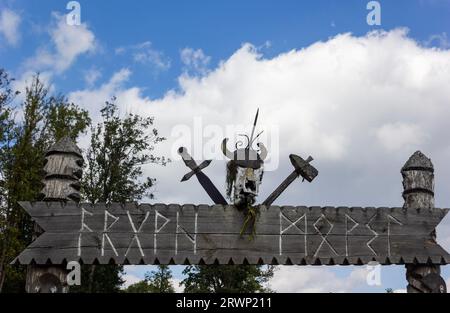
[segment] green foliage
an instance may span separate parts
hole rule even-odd
[[[48,89],[41,81],[38,74],[33,79],[31,83],[26,89],[23,101],[20,108],[23,116],[22,120],[17,123],[15,118],[16,112],[12,104],[14,97],[18,93],[13,91],[10,85],[10,81],[5,74],[0,74],[0,100],[0,119],[2,130],[0,145],[0,172],[2,179],[0,187],[1,200],[0,210],[2,234],[0,238],[0,291],[7,292],[24,292],[25,272],[25,267],[12,266],[8,264],[32,241],[33,231],[33,225],[27,215],[17,203],[19,201],[34,201],[38,199],[42,187],[44,156],[47,149],[52,145],[59,134],[69,134],[74,138],[84,131],[88,123],[87,112],[59,97],[57,98],[50,95]],[[64,112],[64,118],[73,122],[66,124],[60,122],[60,116],[59,112]]]
[[[87,128],[90,124],[91,120],[87,111],[81,109],[73,103],[68,103],[66,98],[59,96],[52,99],[52,104],[49,108],[48,112],[49,128],[55,142],[56,142],[65,137],[69,137],[73,140],[76,141],[80,133],[84,133]]]
[[[19,93],[18,91],[13,91],[11,84],[14,81],[8,75],[6,71],[0,68],[0,142],[3,143],[7,138],[6,136],[10,133],[10,129],[14,126],[14,123],[12,113],[13,113],[10,104]]]
[[[123,267],[114,265],[103,265],[99,266],[93,265],[82,265],[81,270],[81,286],[76,286],[70,287],[70,293],[116,293],[120,292],[120,288],[125,281],[120,277],[123,272]]]
[[[141,293],[153,293],[153,291],[147,280],[143,280],[131,285],[124,290],[125,293],[136,293],[134,294]]]
[[[250,230],[249,239],[251,241],[253,240],[256,235],[256,222],[260,213],[260,207],[258,206],[253,206],[249,204],[248,204],[244,211],[245,216],[244,218],[244,222],[240,232],[240,236],[243,236],[247,230],[248,229]]]
[[[154,198],[150,191],[156,180],[148,177],[143,181],[139,180],[142,175],[142,165],[152,163],[165,165],[169,160],[164,157],[158,157],[152,154],[155,145],[166,139],[159,136],[158,131],[153,126],[153,117],[142,117],[138,115],[130,114],[122,118],[118,115],[118,109],[113,98],[111,102],[107,102],[101,111],[103,122],[99,123],[96,127],[92,127],[91,144],[86,156],[87,168],[83,176],[83,194],[88,201],[93,203],[100,202],[128,202],[140,200],[144,197]]]
[[[151,190],[156,180],[148,177],[142,181],[142,165],[150,163],[165,165],[169,161],[164,157],[158,157],[152,154],[155,145],[165,140],[153,126],[154,118],[130,114],[120,118],[114,97],[111,101],[106,102],[101,111],[102,121],[95,126],[91,127],[90,147],[86,154],[86,165],[82,181],[82,194],[86,201],[93,203],[102,202],[106,203],[115,202],[134,202],[146,197],[154,198]],[[120,277],[123,271],[123,267],[114,265],[102,266],[92,266],[82,267],[82,286],[70,289],[74,292],[109,292],[118,291],[123,282]]]
[[[88,112],[71,103],[61,96],[51,96],[47,87],[42,83],[37,75],[27,88],[20,108],[22,119],[18,123],[17,110],[12,104],[17,93],[11,86],[11,80],[4,70],[0,70],[0,292],[24,292],[26,267],[9,266],[13,258],[31,242],[33,235],[33,224],[23,210],[17,205],[17,201],[33,201],[38,199],[42,186],[44,155],[48,148],[57,140],[65,136],[75,139],[86,130],[90,123]],[[156,180],[152,178],[141,179],[143,173],[142,166],[149,163],[164,165],[171,160],[153,155],[154,146],[165,140],[153,126],[153,118],[146,118],[131,114],[120,117],[114,101],[107,102],[101,112],[103,121],[91,128],[90,146],[86,156],[86,166],[82,183],[83,198],[90,202],[126,202],[137,201],[145,197],[153,198],[152,188]],[[269,291],[263,286],[273,275],[273,267],[264,268],[260,266],[241,265],[239,266],[188,266],[183,273],[188,276],[183,282],[186,292],[260,292]],[[83,265],[82,270],[82,286],[70,290],[77,292],[118,292],[123,282],[121,278],[122,266],[91,266]],[[160,266],[157,271],[149,273],[144,281],[129,287],[126,292],[175,292],[170,280],[172,276],[168,266]]]
[[[145,276],[145,280],[139,282],[129,286],[124,292],[131,293],[174,293],[175,291],[171,281],[172,277],[172,273],[167,265],[159,265],[157,271],[148,272]]]
[[[202,265],[198,266],[189,266],[182,272],[188,277],[181,282],[185,287],[185,293],[245,293],[268,292],[271,291],[263,286],[273,275],[274,268],[270,266],[265,267],[261,266],[245,265]]]
[[[152,292],[161,293],[174,293],[175,291],[171,281],[172,277],[172,273],[167,265],[159,265],[157,271],[153,271],[146,274],[146,279],[149,283],[150,289],[151,287]]]

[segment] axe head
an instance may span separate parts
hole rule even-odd
[[[312,182],[318,174],[318,170],[309,163],[313,160],[311,156],[306,160],[305,160],[299,156],[293,154],[289,156],[291,162],[295,169],[295,172],[303,178],[303,179],[309,181],[307,182]]]

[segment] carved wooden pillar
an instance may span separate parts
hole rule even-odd
[[[71,201],[80,202],[80,181],[82,174],[83,157],[80,150],[76,145],[74,141],[66,137],[59,141],[48,150],[45,157],[45,163],[44,168],[45,176],[43,181],[44,187],[41,193],[43,201],[57,201],[64,202]],[[68,286],[66,282],[67,271],[64,265],[51,265],[47,266],[30,265],[27,271],[26,291],[29,293],[64,293],[68,292]],[[43,231],[36,224],[35,231],[37,235]]]
[[[416,151],[409,159],[403,167],[401,171],[403,178],[403,185],[404,189],[403,196],[405,202],[403,207],[411,210],[418,209],[423,209],[434,208],[435,204],[434,193],[434,168],[430,159],[425,156],[421,151]],[[429,264],[406,264],[406,277],[408,282],[407,293],[442,293],[446,292],[445,282],[440,276],[440,266]],[[436,233],[434,230],[430,235],[430,240],[436,242]]]

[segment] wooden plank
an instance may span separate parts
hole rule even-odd
[[[431,239],[431,233],[447,213],[448,209],[424,209],[406,210],[402,208],[296,207],[261,207],[256,226],[256,237],[250,241],[248,235],[239,236],[245,215],[232,206],[137,204],[70,204],[34,202],[21,205],[46,232],[35,241],[15,260],[22,264],[51,262],[57,264],[67,261],[76,260],[88,264],[95,262],[102,264],[113,262],[121,264],[166,264],[170,263],[179,264],[218,263],[222,264],[261,263],[329,265],[338,264],[364,264],[374,260],[384,264],[403,264],[405,260],[437,263],[448,262],[450,255]]]

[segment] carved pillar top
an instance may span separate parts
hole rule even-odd
[[[434,208],[434,167],[430,159],[421,152],[417,151],[410,157],[401,170],[401,173],[403,177],[403,185],[404,189],[403,193],[403,197],[405,201],[404,206],[406,208],[412,209],[419,208]]]
[[[80,193],[80,180],[82,176],[83,157],[80,150],[72,139],[65,137],[54,144],[47,152],[45,156],[44,170],[45,174],[43,181],[44,187],[41,192],[41,199],[44,201],[72,201],[79,202],[81,198]],[[29,293],[68,293],[68,286],[66,281],[67,275],[67,270],[62,266],[36,266],[32,265],[28,268],[26,282],[26,291]],[[35,225],[35,233],[41,233],[42,231],[38,225]]]
[[[41,194],[44,201],[74,201],[79,202],[81,198],[80,195],[80,180],[82,176],[83,157],[80,150],[72,139],[65,137],[53,145],[47,152],[45,156],[45,163],[44,168],[45,176],[43,181],[44,187]]]
[[[421,152],[417,151],[410,157],[401,170],[403,178],[403,185],[404,189],[403,193],[404,203],[404,208],[409,209],[419,209],[434,208],[435,204],[434,191],[434,167],[430,159]],[[446,287],[445,282],[440,276],[440,267],[435,265],[424,265],[406,264],[407,271],[406,276],[408,283],[407,289],[408,293],[442,293],[446,292]],[[430,235],[430,240],[436,241],[436,233],[434,230]]]

